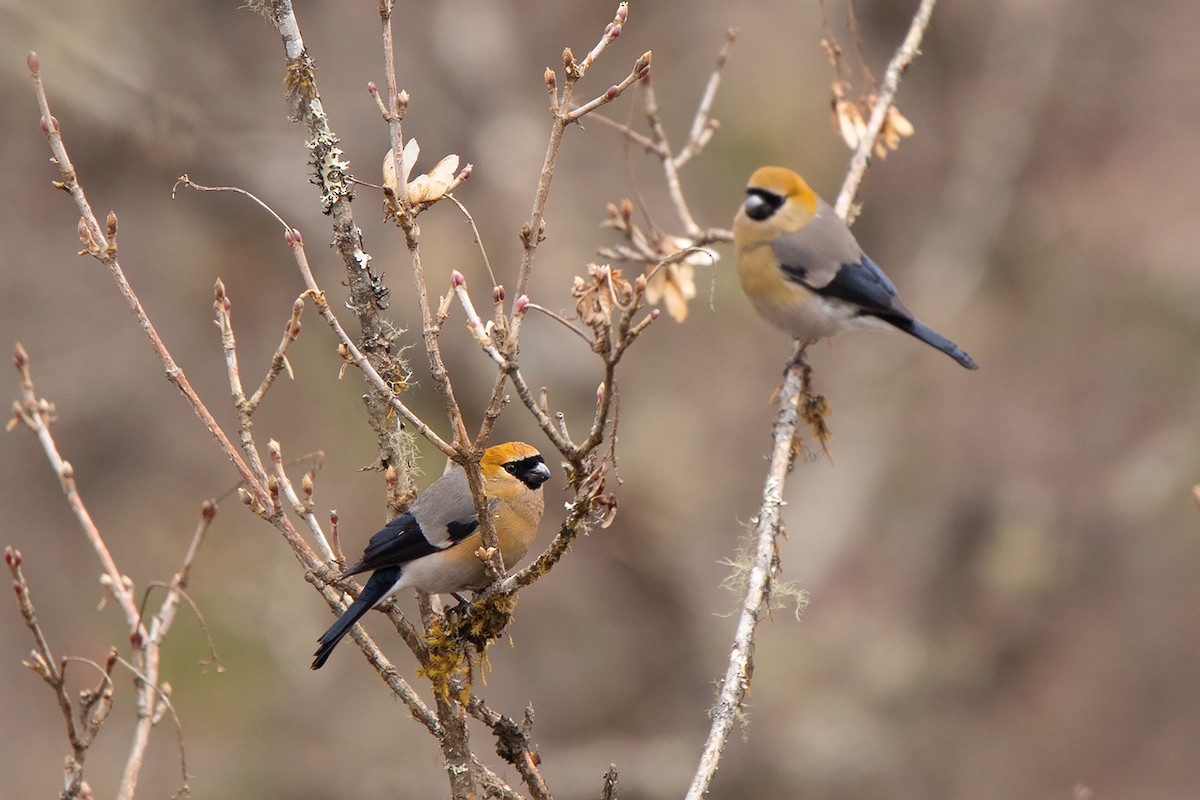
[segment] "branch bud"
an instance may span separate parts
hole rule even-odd
[[[111,209],[106,218],[107,234],[108,237],[115,237],[117,233],[117,215]]]
[[[22,344],[18,342],[14,348],[14,364],[17,369],[22,371],[27,368],[29,359],[27,353]]]
[[[618,38],[622,31],[622,27],[620,24],[611,23],[606,27],[605,36],[611,40]]]
[[[98,248],[84,217],[80,217],[78,225],[78,232],[79,238],[84,249],[81,254],[88,254],[96,252]]]
[[[40,61],[35,51],[29,51],[27,55],[27,65],[32,75],[36,77],[39,73],[40,67]]]
[[[282,462],[281,447],[277,440],[270,439],[268,443],[268,449],[269,457],[273,464],[281,464]]]
[[[505,301],[506,294],[503,285],[498,285],[494,287],[492,299],[494,304],[499,304]]]
[[[218,510],[218,506],[216,502],[212,500],[205,500],[201,506],[201,517],[207,522],[211,522],[215,517]]]
[[[514,309],[514,313],[519,316],[525,314],[528,309],[530,302],[528,295],[522,294],[516,301]]]
[[[378,90],[376,85],[373,81],[369,81],[367,85],[367,89],[369,93],[373,96],[377,94]]]
[[[11,567],[21,566],[22,558],[19,551],[10,546],[6,546],[5,551],[5,563]]]
[[[556,93],[557,87],[557,80],[555,72],[547,67],[544,74],[544,78],[547,89],[550,93]]]
[[[652,51],[647,51],[635,62],[634,71],[637,75],[638,79],[644,79],[648,76],[652,59]]]
[[[451,283],[453,288],[465,287],[466,283],[465,278],[459,270],[452,270],[451,277]]]
[[[61,472],[61,476],[64,481],[70,481],[74,479],[74,474],[73,467],[69,461],[64,460],[62,463]]]
[[[627,21],[628,15],[628,2],[621,2],[618,7],[615,17],[615,22],[622,25]]]

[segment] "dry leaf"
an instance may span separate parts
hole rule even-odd
[[[433,202],[443,197],[456,177],[460,158],[455,154],[447,155],[429,172],[407,181],[421,152],[416,140],[412,139],[404,146],[403,159],[407,200],[410,205]],[[397,189],[396,170],[393,152],[389,148],[383,163],[383,184],[395,192]]]
[[[667,311],[679,323],[685,322],[688,312],[688,301],[696,296],[694,277],[694,267],[687,263],[672,263],[663,266],[652,274],[646,285],[646,298],[652,304],[663,302]]]
[[[857,104],[845,99],[838,99],[835,103],[834,110],[839,132],[847,146],[852,150],[856,150],[866,131],[866,124],[862,112]]]

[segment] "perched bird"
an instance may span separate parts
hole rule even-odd
[[[429,593],[454,592],[483,588],[489,581],[483,562],[474,554],[481,544],[478,521],[465,473],[458,467],[439,478],[417,496],[408,509],[371,537],[361,558],[342,572],[343,578],[373,570],[360,595],[320,638],[311,669],[321,668],[340,640],[367,611],[400,589],[415,588]],[[480,464],[489,508],[505,566],[510,566],[525,556],[542,517],[545,502],[540,487],[551,475],[540,453],[528,443],[511,442],[487,448]]]
[[[898,297],[893,283],[864,252],[843,220],[793,170],[767,166],[754,171],[747,185],[747,196],[733,223],[738,275],[743,289],[760,316],[798,340],[814,341],[848,329],[887,323],[942,351],[967,369],[978,369],[973,359],[957,345],[917,320]]]

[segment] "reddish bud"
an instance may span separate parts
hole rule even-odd
[[[302,493],[308,498],[312,497],[314,489],[314,482],[312,472],[306,472],[302,479]]]
[[[469,164],[461,170],[459,174],[459,180],[464,181],[470,178],[473,171],[473,164]]]
[[[650,312],[649,316],[652,320],[656,320],[660,314],[660,309],[654,307]]]
[[[205,500],[201,506],[201,516],[205,521],[210,522],[215,518],[218,510],[218,506],[216,502],[212,500]]]
[[[605,34],[611,39],[615,39],[619,37],[622,31],[622,26],[619,24],[610,24]]]
[[[293,315],[298,318],[304,308],[304,300],[298,297],[294,302],[293,307]]]
[[[499,304],[504,302],[506,295],[505,288],[501,285],[496,285],[493,290],[493,304]]]
[[[564,66],[569,72],[573,70],[575,65],[575,59],[570,48],[566,47],[563,51],[562,56]]]
[[[135,648],[139,648],[143,645],[143,640],[140,632],[136,631],[130,635],[130,641],[131,645]]]
[[[16,595],[20,596],[23,595],[23,589],[20,583],[14,580],[12,583],[12,587]]]
[[[70,462],[64,460],[61,469],[61,475],[63,479],[68,481],[73,480],[74,476],[73,467]]]
[[[54,132],[60,132],[60,124],[56,117],[52,115],[50,119],[51,126]]]
[[[28,365],[28,356],[26,351],[22,345],[18,342],[14,348],[14,364],[17,369],[22,370]]]
[[[372,95],[376,95],[378,91],[376,84],[372,81],[368,81],[367,88],[368,92]]]
[[[544,78],[547,89],[551,92],[555,92],[557,84],[556,74],[551,69],[547,67],[544,74]]]
[[[29,51],[27,55],[27,65],[32,74],[36,76],[39,72],[40,68],[40,61],[35,51]]]
[[[451,283],[453,288],[465,287],[466,281],[462,273],[457,270],[452,270],[451,277]]]
[[[298,229],[292,229],[292,233],[295,244],[303,246],[303,241],[301,233]]]
[[[622,2],[618,7],[615,17],[616,23],[623,24],[627,21],[628,13],[628,2]]]
[[[331,509],[330,514],[330,519],[331,525],[335,526],[338,524],[339,518],[338,513],[335,509]]]
[[[530,304],[530,301],[527,295],[521,295],[516,301],[514,309],[515,314],[522,315],[526,312]]]
[[[290,326],[289,330],[289,334],[292,339],[297,338],[300,333],[301,329],[301,323],[298,321]]]
[[[613,85],[608,88],[605,92],[605,99],[610,101],[616,98],[619,94],[619,90],[617,86]]]
[[[106,218],[107,234],[108,237],[114,237],[117,233],[117,215],[111,209]]]
[[[268,443],[268,449],[269,457],[274,464],[282,463],[281,446],[276,440],[270,439]]]
[[[222,280],[218,278],[214,286],[214,294],[215,300],[219,303],[226,299],[226,291]]]
[[[294,244],[295,240],[292,229],[286,230],[284,235],[285,241],[289,246]]]
[[[10,567],[15,566],[20,566],[22,562],[21,553],[10,546],[5,548],[5,561]]]

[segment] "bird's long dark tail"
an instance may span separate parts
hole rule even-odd
[[[319,646],[314,655],[314,660],[311,669],[316,670],[323,666],[337,645],[359,619],[377,603],[386,596],[399,579],[401,572],[399,567],[376,570],[367,582],[359,596],[324,634],[318,640]]]
[[[893,316],[880,316],[883,320],[948,355],[965,368],[973,370],[978,369],[976,362],[963,350],[953,342],[917,320]]]

